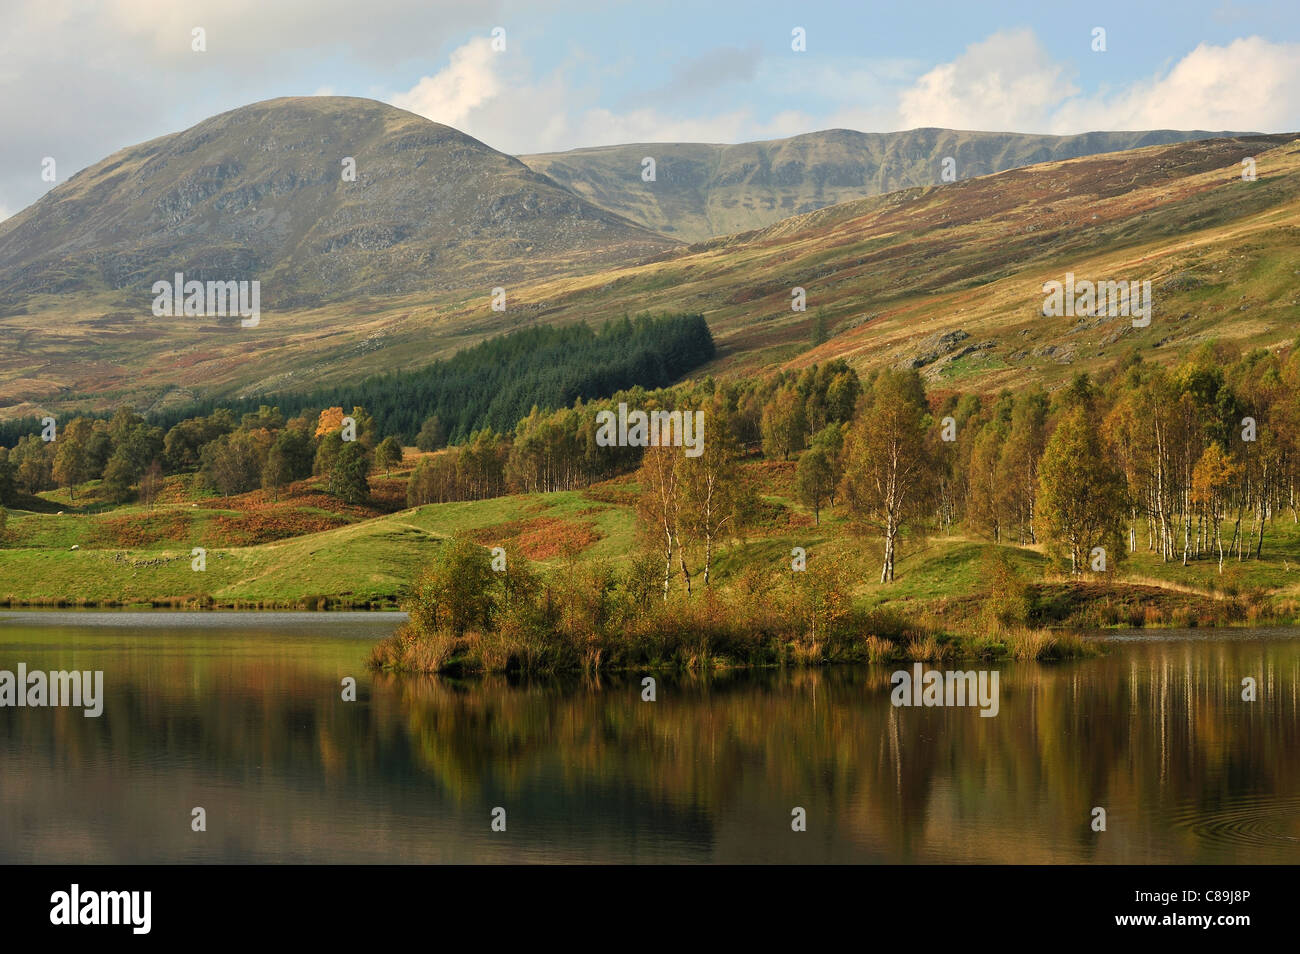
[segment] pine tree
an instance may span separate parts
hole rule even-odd
[[[360,504],[368,500],[370,490],[367,478],[370,467],[369,455],[359,441],[345,442],[337,457],[332,477],[336,495],[348,503]]]

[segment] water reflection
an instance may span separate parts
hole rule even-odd
[[[1285,631],[1116,641],[1106,658],[1059,665],[1001,665],[999,716],[980,719],[977,709],[892,708],[888,667],[726,674],[703,679],[659,678],[656,702],[642,702],[640,676],[523,682],[370,676],[362,666],[370,642],[392,629],[391,617],[247,618],[236,626],[204,624],[207,614],[115,627],[85,625],[72,614],[0,619],[0,667],[104,669],[106,704],[101,719],[85,719],[79,710],[0,710],[0,861],[286,861],[1165,862],[1300,862],[1300,639]],[[190,809],[207,809],[208,832],[190,832]],[[358,679],[358,702],[341,701],[340,679]],[[1107,808],[1108,831],[1090,830],[1092,807]],[[807,809],[808,832],[791,832],[791,809]],[[1258,680],[1258,702],[1241,701],[1244,676]],[[507,832],[490,831],[490,811],[506,808]]]

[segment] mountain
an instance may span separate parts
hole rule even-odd
[[[649,263],[520,290],[556,322],[638,309],[696,311],[708,317],[719,357],[700,373],[757,373],[841,357],[865,371],[887,365],[914,366],[937,385],[989,391],[1036,381],[1052,387],[1139,353],[1151,361],[1174,361],[1189,349],[1215,340],[1250,350],[1294,342],[1300,328],[1300,139],[1294,133],[1185,142],[1031,166],[955,183],[906,189],[789,218],[763,229],[703,242]],[[1043,283],[1065,280],[1068,273],[1087,281],[1150,281],[1154,309],[1149,326],[1138,327],[1123,316],[1045,317]],[[810,347],[811,322],[820,309],[832,336],[819,347]],[[792,311],[792,289],[805,289],[807,311]],[[1256,181],[1242,181],[1245,158],[1255,159]]]
[[[924,128],[884,134],[835,129],[782,139],[729,145],[693,143],[641,143],[520,156],[524,163],[581,196],[657,232],[689,243],[764,227],[784,218],[861,198],[942,182],[944,158],[952,157],[955,177],[961,180],[1033,164],[1162,144],[1234,135],[1199,131],[1092,132],[1073,137]],[[655,159],[655,181],[642,180],[643,159]]]
[[[717,358],[700,373],[758,373],[841,356],[865,371],[888,363],[915,366],[933,380],[976,389],[1015,387],[1033,379],[1051,385],[1139,350],[1160,361],[1217,336],[1250,348],[1290,341],[1300,323],[1295,280],[1300,273],[1300,147],[1292,134],[1188,141],[1050,162],[853,200],[686,247],[572,194],[546,177],[460,133],[367,100],[276,100],[226,114],[181,134],[131,148],[75,177],[0,228],[0,416],[10,418],[69,409],[109,410],[125,402],[145,411],[187,406],[197,398],[250,397],[327,388],[382,372],[418,369],[494,335],[536,323],[599,322],[648,311],[705,315],[717,344]],[[261,325],[150,313],[150,283],[180,270],[190,277],[240,278],[232,268],[252,267],[265,284]],[[1042,284],[1071,273],[1094,280],[1151,280],[1156,301],[1151,326],[1135,329],[1124,319],[1044,318]],[[335,168],[346,154],[358,158],[358,182],[335,183]],[[820,310],[833,337],[810,349],[811,323]],[[507,310],[490,308],[490,291],[507,285]],[[1243,183],[1241,161],[1256,158],[1259,180]],[[791,311],[791,291],[805,288],[809,311]]]
[[[14,311],[27,297],[116,291],[120,309],[148,313],[152,283],[182,271],[188,280],[261,280],[263,308],[291,308],[367,295],[398,295],[420,290],[471,287],[482,291],[573,267],[634,261],[659,253],[674,243],[570,193],[518,161],[452,128],[375,101],[341,97],[274,99],[223,113],[184,131],[124,149],[79,173],[0,226],[0,305]],[[344,181],[344,159],[355,159],[355,181]]]

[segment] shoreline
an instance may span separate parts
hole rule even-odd
[[[355,601],[329,596],[300,599],[249,600],[216,601],[209,598],[163,598],[138,601],[54,598],[34,600],[0,598],[0,613],[6,610],[27,611],[74,611],[97,612],[149,611],[187,613],[236,612],[246,613],[265,612],[302,612],[323,613],[338,612],[381,613],[404,612],[397,601]]]
[[[835,656],[811,654],[797,643],[770,639],[752,650],[751,658],[704,654],[655,659],[644,658],[592,664],[589,659],[572,658],[568,664],[530,666],[513,653],[494,646],[496,663],[489,662],[474,644],[484,638],[479,633],[457,638],[442,634],[411,636],[404,626],[375,644],[367,667],[372,673],[390,675],[437,675],[460,678],[512,675],[552,677],[583,675],[625,675],[631,673],[671,673],[690,674],[875,665],[894,666],[924,663],[949,668],[956,664],[1065,663],[1088,661],[1109,655],[1113,648],[1140,642],[1185,642],[1206,639],[1238,640],[1300,638],[1300,622],[1257,622],[1226,626],[1184,626],[1118,627],[1092,631],[1025,629],[1019,635],[947,634],[902,645],[867,635],[846,638]],[[563,654],[565,636],[557,633],[547,641],[558,656]],[[690,642],[690,634],[684,634],[683,643]]]
[[[112,607],[55,607],[51,606],[25,607],[0,607],[0,622],[12,617],[35,617],[61,615],[110,616],[145,615],[187,617],[252,617],[259,616],[268,618],[289,616],[318,618],[325,616],[381,617],[388,616],[405,621],[410,615],[399,608],[377,610],[357,609],[344,609],[324,611],[287,608],[265,609],[238,609],[230,608],[192,609],[165,607],[128,606]]]
[[[11,613],[53,614],[58,613],[106,614],[147,613],[161,615],[263,615],[270,616],[286,614],[379,616],[386,615],[406,619],[410,614],[397,603],[334,602],[322,609],[298,601],[237,601],[205,605],[190,601],[170,601],[161,600],[138,602],[108,601],[0,601],[0,619]],[[1300,620],[1261,617],[1251,620],[1222,622],[1191,620],[1187,622],[1165,621],[1137,625],[1116,623],[1100,626],[1048,625],[1035,628],[1050,632],[1073,633],[1086,637],[1101,637],[1117,634],[1171,631],[1249,631],[1276,628],[1300,628]]]

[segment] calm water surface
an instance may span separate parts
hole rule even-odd
[[[639,677],[534,681],[374,676],[363,668],[370,645],[397,625],[393,614],[0,612],[0,668],[104,670],[103,716],[86,719],[80,709],[0,709],[0,862],[654,862],[1300,862],[1300,630],[1198,631],[1118,635],[1104,658],[1057,665],[1000,664],[1000,714],[982,719],[976,709],[895,709],[888,700],[890,667],[733,674],[706,679],[659,678],[658,702],[642,702]],[[1109,830],[1096,834],[1089,826],[1093,806],[1107,808]],[[490,814],[497,805],[507,810],[507,832],[490,831]],[[1242,677],[1258,680],[1258,702],[1241,701]],[[807,833],[789,830],[794,806],[807,809]],[[194,806],[207,809],[207,832],[189,830]],[[358,701],[342,702],[340,681],[357,678]]]

